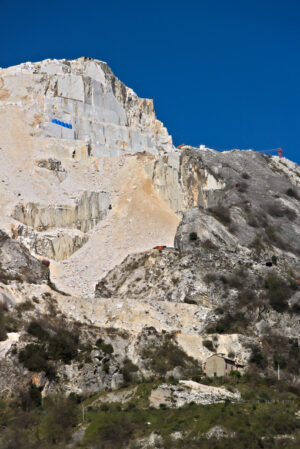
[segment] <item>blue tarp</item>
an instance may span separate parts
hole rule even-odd
[[[52,123],[65,127],[69,129],[72,129],[72,124],[69,124],[56,119],[52,119]]]

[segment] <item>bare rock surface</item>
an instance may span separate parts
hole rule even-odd
[[[162,384],[152,391],[149,399],[151,406],[158,408],[163,404],[165,404],[165,406],[177,408],[192,402],[205,405],[221,402],[226,400],[237,401],[241,399],[240,393],[238,392],[233,393],[224,388],[215,387],[204,385],[191,381],[179,381],[179,386],[174,385]]]
[[[10,239],[8,235],[1,231],[0,232],[0,274],[2,283],[9,283],[13,281],[20,281],[38,284],[44,282],[48,283],[49,275],[49,268],[39,260],[33,257],[25,246],[11,239]]]

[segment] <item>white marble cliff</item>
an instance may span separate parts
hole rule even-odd
[[[139,98],[135,93],[116,78],[106,63],[85,57],[74,60],[47,60],[36,63],[24,63],[18,66],[0,71],[2,82],[11,94],[9,100],[21,104],[26,96],[26,103],[31,98],[35,100],[35,109],[40,115],[38,126],[41,130],[40,137],[45,137],[86,141],[89,145],[89,150],[95,156],[117,156],[124,153],[135,153],[139,151],[147,151],[153,153],[172,149],[172,140],[163,124],[156,119],[152,100]],[[52,121],[61,122],[70,126],[63,126]]]

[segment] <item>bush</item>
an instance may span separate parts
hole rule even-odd
[[[26,301],[21,303],[16,306],[16,310],[17,310],[19,316],[21,316],[23,312],[25,312],[30,311],[34,309],[34,305],[30,300],[26,300]]]
[[[49,337],[49,333],[43,329],[43,328],[39,322],[34,320],[32,321],[31,321],[28,327],[27,331],[29,334],[34,336],[38,338],[39,340],[44,341],[48,339]]]
[[[241,182],[237,188],[240,193],[244,193],[246,192],[248,188],[248,184],[245,182]]]
[[[205,346],[208,350],[213,352],[215,351],[214,346],[211,340],[204,340],[203,342],[203,346]]]
[[[296,199],[299,200],[300,198],[296,190],[292,188],[288,188],[286,192],[286,196],[287,194],[288,196]]]
[[[283,241],[279,234],[278,235],[276,227],[272,226],[267,226],[265,229],[265,233],[266,239],[269,243],[283,250],[288,251],[291,249],[289,245]]]
[[[275,273],[269,273],[265,278],[264,283],[264,287],[266,291],[266,295],[272,308],[278,312],[285,312],[288,308],[288,300],[293,293],[293,284],[289,283],[283,279]]]
[[[155,348],[145,348],[142,352],[142,357],[149,359],[148,364],[150,368],[156,373],[161,375],[165,375],[169,371],[173,369],[178,366],[185,368],[190,367],[197,365],[197,362],[186,354],[184,351],[171,341],[166,339],[161,347]]]
[[[247,317],[245,313],[237,312],[235,314],[227,313],[221,317],[219,319],[216,323],[210,325],[206,328],[206,332],[210,334],[213,333],[217,333],[221,334],[228,333],[245,333],[246,328],[249,323],[249,319]]]
[[[6,322],[5,318],[4,307],[0,307],[0,341],[3,341],[7,339],[6,326]]]
[[[79,341],[78,336],[73,334],[66,330],[59,330],[56,335],[50,338],[48,350],[49,358],[56,360],[61,360],[65,363],[68,363],[77,356],[78,351],[77,349]]]
[[[110,344],[106,344],[103,340],[102,338],[98,338],[96,342],[97,347],[103,351],[104,352],[108,354],[112,354],[114,351],[113,346]]]
[[[196,305],[197,303],[196,301],[188,297],[185,297],[184,299],[184,303],[188,304],[192,304]]]
[[[258,346],[254,346],[256,347],[253,347],[252,352],[250,357],[249,362],[257,365],[259,368],[264,369],[267,367],[267,361],[261,350]]]
[[[248,211],[247,212],[247,222],[249,226],[256,228],[262,227],[265,228],[268,224],[268,218],[266,214],[261,210],[257,210],[252,212]]]
[[[274,217],[276,218],[280,218],[285,216],[291,221],[296,220],[294,219],[298,216],[297,215],[294,210],[282,205],[281,203],[275,202],[267,205],[267,209],[269,214]]]
[[[97,427],[93,430],[93,434],[86,435],[85,441],[88,445],[88,447],[92,447],[104,449],[115,449],[128,448],[130,443],[139,424],[131,417],[130,413],[135,413],[128,411],[129,415],[125,415],[121,412],[107,413],[102,412],[101,418],[97,423]]]
[[[208,282],[208,284],[217,282],[219,279],[219,275],[217,273],[213,272],[209,272],[207,273],[206,273],[203,279],[207,284]]]
[[[201,242],[201,244],[202,248],[206,249],[210,251],[214,251],[218,249],[218,248],[211,240],[207,239]]]
[[[102,367],[102,370],[107,374],[109,374],[109,363],[104,363]]]
[[[50,378],[54,375],[54,369],[49,365],[48,361],[52,360],[56,361],[61,359],[64,363],[68,363],[77,356],[78,351],[79,339],[77,334],[72,333],[65,329],[58,329],[55,335],[51,336],[41,325],[38,321],[32,321],[28,327],[28,332],[39,339],[44,344],[28,344],[19,354],[19,361],[24,364],[25,367],[32,371],[46,371],[46,372]]]
[[[48,365],[48,357],[47,353],[42,345],[32,344],[28,344],[24,349],[20,351],[18,357],[20,362],[24,364],[25,367],[31,371],[35,371],[38,372],[43,371],[47,371]]]
[[[189,240],[192,241],[196,241],[198,238],[198,236],[196,232],[191,232],[189,235]]]
[[[217,219],[224,225],[228,226],[231,222],[230,212],[228,208],[226,208],[220,204],[219,204],[216,206],[208,209],[213,216]]]
[[[126,358],[123,362],[123,366],[122,371],[121,371],[123,375],[124,381],[126,384],[132,382],[133,378],[135,377],[134,374],[138,372],[138,368],[130,359]]]
[[[72,397],[67,398],[60,396],[53,397],[49,397],[45,400],[44,405],[45,411],[41,420],[40,431],[43,441],[46,441],[56,447],[66,447],[66,445],[61,446],[57,444],[61,441],[66,443],[70,440],[75,427],[78,422],[78,415],[76,405]],[[48,447],[48,445],[44,443],[44,447]]]
[[[31,384],[29,390],[29,396],[32,403],[36,406],[40,406],[42,402],[42,397],[40,389],[34,384]]]

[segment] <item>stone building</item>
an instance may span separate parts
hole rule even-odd
[[[235,361],[225,357],[223,354],[214,354],[206,360],[205,367],[205,372],[207,377],[219,377],[228,375],[232,371],[243,371],[244,366]]]

